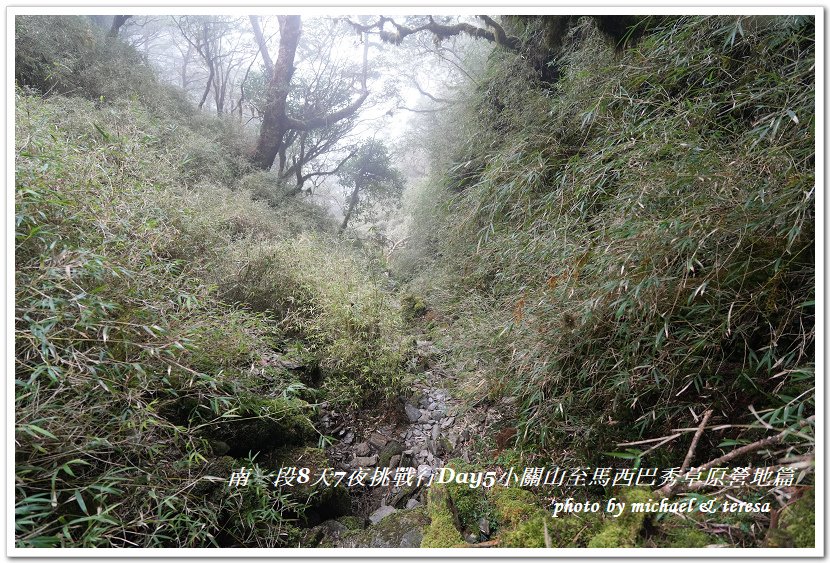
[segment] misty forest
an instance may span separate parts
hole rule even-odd
[[[15,306],[14,491],[15,547],[262,548],[802,548],[815,546],[815,16],[492,16],[284,15],[14,15]],[[625,506],[618,512],[606,508],[611,498]]]

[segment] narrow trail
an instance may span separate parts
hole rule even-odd
[[[457,377],[443,368],[440,352],[430,340],[417,340],[414,354],[410,362],[410,371],[415,372],[415,380],[409,392],[397,402],[391,412],[384,415],[365,413],[350,418],[334,410],[324,412],[321,419],[323,430],[338,440],[326,449],[327,457],[336,470],[352,471],[362,467],[374,472],[376,468],[389,468],[389,475],[393,476],[398,468],[414,468],[416,476],[438,471],[452,458],[469,459],[477,438],[483,435],[484,430],[500,418],[497,412],[483,406],[472,408],[456,395]],[[391,482],[385,486],[351,489],[353,515],[367,519],[373,524],[398,511],[415,508],[425,503],[426,491],[422,486],[396,486]]]

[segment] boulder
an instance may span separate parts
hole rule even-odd
[[[378,460],[378,455],[371,455],[373,456],[364,457],[356,456],[351,464],[353,468],[364,467],[372,467],[376,465]]]
[[[430,521],[423,506],[412,510],[400,510],[390,514],[377,523],[363,530],[349,531],[333,541],[333,547],[350,548],[416,548],[420,546],[423,536],[423,530],[429,525]]]
[[[395,508],[391,506],[382,505],[369,516],[369,519],[372,524],[376,524],[382,520],[386,517],[396,512]]]
[[[421,416],[421,411],[416,407],[409,403],[406,403],[404,408],[407,416],[410,422],[416,422]]]
[[[302,518],[307,525],[314,525],[329,519],[338,517],[348,514],[351,510],[351,500],[348,489],[344,485],[332,486],[327,486],[323,484],[314,484],[317,479],[330,464],[323,449],[309,447],[294,447],[278,450],[262,460],[268,465],[278,471],[280,467],[308,468],[311,478],[307,483],[303,484],[293,481],[291,485],[281,485],[282,492],[290,494],[293,500],[306,507],[302,514]]]
[[[393,440],[385,444],[378,454],[378,465],[381,467],[390,467],[390,462],[394,456],[400,456],[403,452],[403,446],[398,442]]]
[[[384,435],[377,432],[373,432],[370,436],[368,440],[369,445],[373,447],[377,450],[381,450],[387,443],[389,439],[388,437]]]

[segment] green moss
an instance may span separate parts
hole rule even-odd
[[[588,547],[597,548],[616,548],[635,547],[637,540],[642,528],[646,515],[642,513],[635,513],[631,511],[632,503],[647,502],[653,497],[648,489],[634,488],[630,489],[623,489],[619,494],[618,498],[626,503],[626,508],[618,518],[607,517],[602,529],[589,541]]]
[[[421,548],[441,548],[454,547],[464,544],[464,540],[455,526],[454,519],[449,503],[450,499],[448,492],[442,487],[434,487],[429,490],[427,507],[430,523],[424,534],[421,544]]]
[[[275,452],[267,458],[267,462],[276,470],[282,467],[308,468],[311,478],[308,482],[303,484],[295,482],[291,487],[284,487],[284,492],[290,493],[293,500],[306,506],[304,514],[308,517],[317,518],[321,521],[346,515],[351,511],[351,498],[347,488],[343,486],[327,486],[313,485],[316,476],[320,475],[325,468],[329,467],[329,463],[324,451],[318,448],[300,446],[284,448]]]
[[[531,492],[516,487],[494,487],[489,491],[488,496],[490,502],[494,508],[495,518],[500,529],[506,529],[513,528],[526,521],[537,512],[541,510],[536,504],[536,499]]]
[[[483,488],[472,488],[467,485],[453,482],[444,486],[455,509],[462,530],[478,536],[479,520],[483,517],[489,521],[493,519]],[[482,471],[480,467],[467,463],[460,459],[455,458],[447,462],[447,466],[459,473]]]
[[[487,496],[493,505],[499,528],[500,547],[547,547],[545,535],[546,531],[552,547],[578,547],[583,546],[600,525],[601,518],[600,514],[569,514],[563,517],[555,518],[547,511],[539,506],[536,497],[529,491],[517,488],[503,487],[494,487]]]
[[[359,530],[364,528],[364,522],[361,518],[350,515],[346,515],[348,516],[342,516],[336,520],[351,530]]]
[[[782,509],[779,520],[779,530],[789,538],[793,547],[800,548],[812,548],[816,547],[815,538],[816,523],[815,518],[815,503],[814,492],[811,490],[795,502]]]
[[[392,457],[399,455],[404,451],[402,445],[398,442],[393,440],[386,444],[379,453],[378,460],[378,467],[388,467]]]
[[[702,531],[696,528],[688,527],[684,527],[671,528],[667,535],[668,542],[666,547],[679,548],[701,548],[714,543],[720,543],[714,538],[712,538]]]
[[[421,317],[425,315],[428,309],[425,303],[421,297],[408,293],[401,298],[401,310],[403,318],[410,321]]]
[[[630,528],[628,528],[616,522],[610,522],[605,525],[599,533],[590,540],[587,547],[594,548],[611,548],[634,547],[634,538]]]
[[[203,477],[219,477],[225,479],[239,466],[238,462],[234,459],[228,456],[222,456],[209,461]],[[198,481],[191,490],[193,494],[199,496],[205,496],[225,487],[226,481],[219,482],[211,479],[203,478]]]
[[[226,442],[230,447],[230,454],[237,457],[245,456],[250,452],[266,452],[288,444],[305,444],[316,439],[317,433],[309,418],[310,410],[308,403],[298,399],[287,399],[283,398],[267,399],[250,396],[242,396],[238,408],[239,418],[227,418],[211,430],[210,439]]]

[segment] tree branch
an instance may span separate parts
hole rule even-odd
[[[454,101],[437,97],[427,92],[421,88],[419,84],[415,78],[413,78],[412,81],[418,91],[424,96],[436,102],[450,105],[455,103]]]
[[[369,95],[369,91],[363,91],[359,97],[347,106],[339,110],[327,115],[310,118],[304,121],[289,117],[287,117],[287,128],[304,131],[327,126],[347,117],[355,113],[362,105]]]
[[[354,28],[365,33],[376,30],[383,41],[397,45],[401,43],[407,36],[424,31],[428,31],[440,39],[445,39],[462,34],[479,39],[484,39],[514,51],[518,51],[521,46],[520,38],[509,36],[504,32],[503,28],[488,16],[480,16],[494,31],[469,24],[465,22],[461,22],[451,25],[446,25],[436,22],[432,16],[428,16],[428,23],[415,27],[408,27],[396,22],[391,18],[384,16],[380,16],[378,21],[373,24],[362,24],[346,19],[345,21]],[[394,33],[384,29],[386,22],[396,29]]]
[[[107,35],[108,37],[113,38],[117,37],[119,31],[126,21],[133,17],[132,15],[114,15],[111,27]]]
[[[257,42],[260,53],[263,59],[267,78],[270,78],[271,74],[272,74],[274,65],[269,53],[265,39],[260,26],[258,16],[253,15],[249,16],[255,38]]]
[[[697,470],[704,471],[732,460],[745,454],[750,453],[781,442],[784,438],[794,433],[791,429],[787,428],[778,434],[746,445],[731,451],[698,467]],[[663,485],[656,493],[669,497],[684,486],[679,479],[685,476],[682,471],[676,483]],[[799,422],[799,429],[815,422],[815,416],[813,415]]]
[[[705,411],[702,420],[696,431],[686,456],[681,466],[680,473],[684,473],[691,463],[698,443],[709,419],[713,413],[712,409]]]

